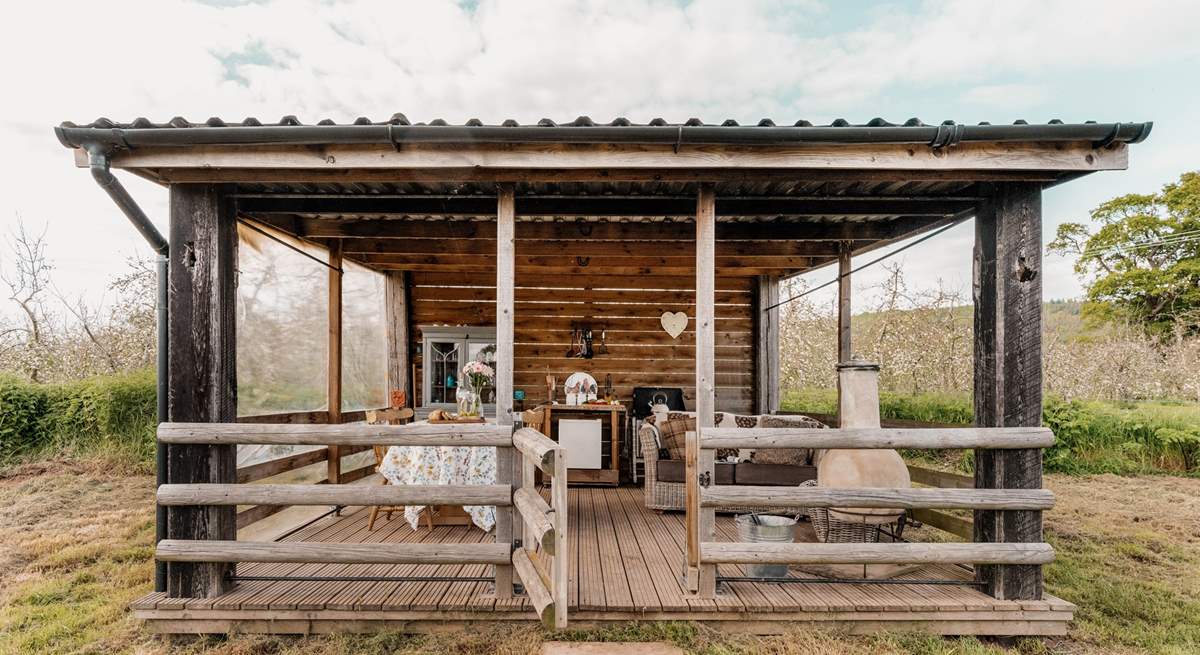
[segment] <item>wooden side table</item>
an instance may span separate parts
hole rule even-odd
[[[625,407],[619,404],[613,405],[578,405],[545,404],[538,406],[543,412],[542,433],[557,442],[557,419],[565,418],[609,418],[602,427],[602,450],[605,439],[604,434],[608,436],[608,448],[601,451],[608,456],[607,466],[599,469],[588,469],[568,468],[568,483],[597,485],[618,486],[620,475],[620,445],[623,440]]]

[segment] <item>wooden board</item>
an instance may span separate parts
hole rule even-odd
[[[719,631],[785,632],[803,621],[856,633],[884,630],[923,630],[949,634],[1047,634],[1063,632],[1075,606],[1050,596],[1040,601],[998,601],[966,586],[933,586],[916,582],[925,579],[969,580],[970,573],[961,568],[931,565],[901,577],[915,582],[901,585],[792,584],[734,583],[722,585],[715,599],[707,600],[686,594],[680,577],[685,556],[682,514],[648,511],[639,488],[597,489],[569,489],[567,543],[571,626],[640,620],[711,621]],[[133,615],[151,622],[151,630],[166,632],[246,631],[253,632],[372,632],[401,624],[411,631],[477,623],[537,620],[526,598],[496,599],[489,583],[440,581],[272,581],[243,583],[222,597],[188,601],[151,594],[132,604]],[[375,544],[480,545],[491,543],[492,536],[470,526],[412,530],[399,516],[368,532],[365,507],[323,519],[283,541]],[[425,575],[490,576],[490,566],[479,564],[285,564],[238,564],[239,574],[284,575]],[[732,515],[717,515],[715,528],[719,540],[731,540],[735,533]],[[739,565],[720,565],[720,575],[743,575]]]

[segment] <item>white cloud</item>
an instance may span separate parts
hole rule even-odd
[[[736,4],[707,0],[685,3],[662,0],[571,1],[552,3],[482,1],[473,10],[448,0],[423,2],[294,0],[244,3],[129,0],[96,12],[92,3],[27,3],[0,25],[0,87],[9,91],[0,120],[0,134],[12,155],[1,158],[0,230],[20,211],[29,222],[49,221],[52,246],[64,287],[98,290],[106,274],[120,269],[120,254],[142,246],[119,214],[50,135],[50,127],[63,119],[86,121],[102,115],[122,120],[144,115],[160,121],[179,114],[196,121],[215,115],[234,120],[253,115],[269,121],[291,113],[310,123],[327,116],[343,122],[364,114],[378,121],[400,110],[414,120],[570,119],[585,113],[600,121],[615,117],[757,121],[761,118],[827,120],[840,115],[863,121],[878,113],[883,100],[920,104],[922,93],[957,90],[989,115],[960,117],[975,120],[1014,118],[1010,113],[1048,102],[1044,87],[1056,77],[1084,71],[1114,73],[1178,63],[1200,52],[1191,28],[1200,21],[1200,3],[1152,1],[1139,4],[1138,14],[1154,20],[1131,20],[1125,3],[1012,1],[1003,3],[927,2],[909,15],[896,8],[875,11],[866,23],[839,35],[818,33],[841,8],[816,1],[755,0]],[[165,193],[150,184],[129,183],[154,218],[165,216]],[[1108,120],[1141,118],[1097,115]]]

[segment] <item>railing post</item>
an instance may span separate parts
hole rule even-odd
[[[699,431],[690,431],[686,433],[685,469],[685,493],[687,552],[687,564],[686,579],[689,591],[705,598],[714,598],[716,591],[716,567],[701,560],[701,544],[706,541],[712,541],[715,533],[715,509],[701,507],[701,488],[713,484],[715,471],[714,450],[700,448]]]
[[[551,505],[553,509],[555,534],[554,538],[555,550],[551,565],[552,591],[555,607],[555,628],[562,629],[567,627],[569,564],[566,541],[568,529],[568,479],[566,450],[560,447],[555,451],[554,470],[551,488]]]
[[[342,384],[342,298],[343,265],[341,240],[335,240],[328,248],[329,267],[328,272],[327,326],[327,399],[328,423],[333,424],[341,424]],[[327,480],[329,484],[339,484],[341,480],[341,451],[338,445],[328,445],[327,450]]]
[[[977,211],[974,262],[975,341],[974,348],[974,411],[976,426],[1040,426],[1042,413],[1041,328],[1041,187],[1035,183],[998,183]],[[1042,450],[978,450],[975,457],[977,488],[1033,489],[1042,487]],[[975,511],[974,516],[974,537],[977,542],[1042,542],[1042,520],[1041,511]],[[976,579],[985,584],[986,592],[1000,599],[1041,599],[1043,582],[1040,565],[989,565],[976,567]]]

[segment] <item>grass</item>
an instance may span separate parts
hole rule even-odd
[[[297,637],[243,636],[167,641],[148,634],[125,610],[130,601],[152,589],[153,478],[134,469],[120,469],[106,459],[25,464],[0,474],[0,543],[0,655],[47,653],[175,653],[205,655],[299,655],[444,653],[457,655],[537,652],[543,640],[667,641],[693,653],[976,654],[1005,652],[996,645],[970,638],[947,639],[910,633],[855,637],[805,629],[774,637],[732,636],[688,623],[637,623],[601,630],[573,630],[555,634],[536,628],[493,628],[452,634]],[[1059,554],[1046,573],[1047,590],[1080,606],[1068,639],[1024,640],[1016,646],[1020,653],[1200,653],[1200,480],[1167,476],[1141,477],[1051,475],[1047,479],[1059,503],[1046,517],[1047,537]]]

